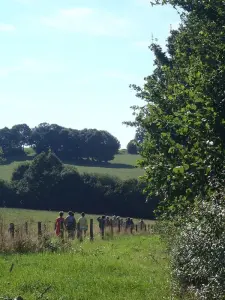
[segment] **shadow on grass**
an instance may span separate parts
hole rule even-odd
[[[63,160],[63,163],[72,165],[77,166],[95,167],[107,168],[124,169],[134,169],[138,167],[132,165],[120,163],[101,162],[98,162],[87,160],[74,161],[68,160]]]
[[[64,164],[68,164],[76,166],[95,167],[105,168],[122,169],[134,169],[138,167],[132,165],[121,163],[100,162],[98,162],[86,159],[75,161],[77,160],[71,160],[61,159]],[[14,156],[7,158],[8,159],[1,164],[3,165],[8,165],[14,162],[20,162],[31,161],[36,156],[34,155],[23,155],[19,156]]]

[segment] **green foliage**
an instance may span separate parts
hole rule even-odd
[[[173,0],[169,1],[154,1],[158,3],[169,3],[183,9],[181,25],[177,31],[171,31],[167,47],[169,53],[164,53],[158,45],[152,44],[151,48],[155,55],[155,69],[152,75],[147,77],[143,88],[133,86],[137,92],[137,96],[146,101],[146,105],[137,112],[135,124],[146,132],[144,141],[141,148],[142,160],[140,165],[146,169],[144,179],[147,184],[146,192],[150,195],[159,195],[162,201],[159,211],[173,216],[177,212],[185,212],[186,206],[193,201],[196,195],[207,197],[213,188],[210,184],[213,178],[221,178],[225,163],[225,103],[224,99],[225,81],[224,55],[225,51],[224,35],[225,17],[225,9],[223,1]]]
[[[91,160],[97,162],[107,162],[113,159],[118,152],[120,147],[119,141],[112,135],[108,131],[92,129],[77,130],[69,128],[65,128],[56,124],[41,123],[31,130],[27,124],[21,124],[15,125],[10,129],[7,127],[0,129],[0,145],[5,157],[9,159],[13,157],[21,157],[37,153],[39,154],[44,151],[46,152],[50,149],[62,159],[67,160],[79,161],[84,159],[87,160]],[[26,151],[28,145],[36,151]]]
[[[26,163],[19,164],[17,168],[15,169],[14,170],[12,174],[12,178],[11,176],[12,181],[14,181],[21,180],[24,176],[26,172],[29,168],[30,167],[30,163],[28,162],[24,162]]]
[[[225,215],[224,199],[225,195],[224,190],[217,193],[212,196],[211,203],[200,200],[199,199],[194,209],[189,209],[186,213],[185,219],[183,218],[180,224],[179,232],[176,236],[173,242],[172,253],[171,251],[172,257],[173,273],[176,280],[181,284],[182,288],[193,291],[199,299],[217,300],[224,299],[225,281],[225,261],[224,257],[225,239],[225,233],[224,229]]]
[[[136,154],[138,153],[138,149],[137,144],[135,140],[132,140],[128,143],[127,148],[127,152],[130,154]]]
[[[19,125],[14,125],[11,130],[17,137],[18,141],[18,147],[19,145],[22,149],[25,146],[30,145],[31,130],[27,124],[17,124]]]
[[[49,149],[51,149],[58,156],[62,159],[77,161],[84,159],[90,159],[97,162],[107,162],[113,159],[115,154],[117,154],[120,147],[120,143],[116,138],[106,131],[101,130],[91,129],[78,130],[65,128],[55,124],[42,123],[35,127],[32,132],[31,140],[37,153],[40,153]]]
[[[5,157],[6,158],[12,156],[21,155],[19,156],[24,155],[24,154],[21,143],[22,136],[17,129],[10,129],[6,127],[1,129],[0,130],[0,146],[2,150]]]
[[[17,191],[17,193],[21,195],[26,195],[28,192],[31,197],[35,197],[37,201],[40,201],[40,193],[42,196],[41,198],[44,202],[54,186],[59,181],[60,173],[63,169],[63,165],[61,161],[50,151],[47,153],[42,153],[34,158],[34,159],[30,164],[26,163],[18,167],[14,172],[12,178],[13,185]],[[43,195],[43,191],[45,191]]]
[[[155,197],[151,203],[145,203],[145,197],[142,192],[144,186],[136,179],[130,179],[122,181],[118,177],[114,177],[102,174],[78,173],[75,167],[63,164],[55,154],[50,151],[41,153],[34,158],[32,162],[26,162],[18,166],[13,173],[11,186],[15,196],[11,199],[4,196],[5,206],[10,207],[16,207],[36,209],[67,210],[84,211],[97,214],[115,214],[123,216],[154,218],[153,211],[158,201]]]
[[[1,146],[0,149],[0,165],[4,163],[5,161],[4,154]]]
[[[224,38],[225,18],[225,8],[224,1],[218,0],[213,1],[207,0],[157,0],[152,4],[171,4],[181,11],[181,24],[178,30],[171,31],[167,46],[167,53],[163,52],[159,45],[152,44],[151,48],[155,55],[155,69],[152,75],[147,77],[143,88],[133,86],[137,92],[137,96],[146,101],[146,105],[138,110],[134,124],[146,131],[141,149],[142,158],[141,165],[147,170],[144,179],[147,184],[146,192],[150,195],[159,195],[161,202],[158,212],[166,219],[173,237],[168,239],[173,261],[173,273],[181,288],[182,292],[193,292],[198,299],[224,299],[225,280],[224,273],[224,256],[225,238],[224,223],[225,219],[224,200],[224,187],[221,193],[219,188],[224,186],[225,144],[225,66],[224,62],[225,48]]]
[[[0,180],[0,207],[4,207],[6,206],[9,199],[12,204],[16,205],[15,200],[15,192],[10,184],[11,183],[6,182],[2,180]]]

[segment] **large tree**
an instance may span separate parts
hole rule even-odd
[[[28,146],[30,143],[31,131],[30,127],[26,124],[16,124],[18,125],[14,125],[11,130],[13,132],[17,135],[18,139],[18,143],[20,147],[24,149],[24,146]]]
[[[135,124],[146,132],[142,147],[142,153],[143,159],[141,165],[147,170],[144,177],[148,187],[146,191],[151,195],[159,195],[164,208],[171,213],[186,207],[186,203],[193,200],[197,194],[204,198],[212,191],[211,183],[214,178],[222,179],[225,161],[225,44],[225,5],[224,1],[196,0],[164,0],[154,1],[156,5],[169,3],[182,11],[180,28],[176,31],[171,31],[168,41],[166,54],[158,44],[152,44],[151,48],[155,55],[155,68],[153,74],[147,77],[143,88],[132,86],[137,92],[137,96],[144,100],[146,104],[140,108],[136,116]]]
[[[127,152],[130,154],[137,154],[138,152],[137,142],[135,140],[131,140],[127,145]]]
[[[116,138],[106,131],[91,129],[77,130],[69,128],[65,128],[55,124],[42,123],[36,127],[32,130],[31,140],[34,147],[38,154],[43,151],[47,151],[50,149],[58,156],[64,159],[77,161],[83,159],[90,159],[94,161],[101,162],[107,162],[113,159],[115,155],[118,151],[120,147],[120,143]]]

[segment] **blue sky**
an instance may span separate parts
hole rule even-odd
[[[118,138],[124,148],[134,134],[134,129],[121,125],[124,120],[132,120],[131,105],[142,104],[129,87],[129,83],[142,84],[145,76],[151,74],[153,67],[153,56],[148,48],[153,35],[163,47],[170,30],[170,23],[173,28],[178,27],[179,17],[171,7],[151,7],[148,0],[4,0],[0,0],[0,128],[6,126],[10,127],[15,124],[26,123],[32,127],[42,122],[56,123],[63,126],[79,129],[88,128],[94,128],[107,130]]]

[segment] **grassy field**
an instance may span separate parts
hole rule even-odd
[[[139,176],[143,175],[143,170],[140,169],[135,167],[136,165],[137,160],[140,158],[139,155],[119,154],[115,156],[115,159],[108,164],[103,165],[99,166],[89,165],[75,165],[79,172],[85,172],[103,174],[107,174],[113,176],[117,176],[122,179],[134,178],[138,178]],[[0,165],[0,179],[8,180],[9,181],[11,177],[13,170],[22,162],[20,161],[15,161],[13,162],[8,164],[2,165]]]
[[[108,241],[95,240],[92,244],[89,240],[82,243],[74,242],[69,252],[31,254],[17,255],[19,254],[7,255],[0,255],[0,297],[15,297],[19,295],[23,297],[27,300],[46,299],[53,300],[69,300],[73,299],[86,300],[103,299],[112,300],[116,299],[145,300],[145,299],[154,300],[171,299],[170,280],[168,259],[165,250],[165,246],[161,241],[158,236],[127,236]],[[9,271],[13,262],[14,266],[12,272]]]
[[[127,299],[136,300],[148,299],[152,300],[163,299],[171,299],[171,290],[169,261],[167,255],[165,244],[160,240],[159,236],[150,234],[145,232],[132,235],[129,233],[111,236],[102,241],[98,231],[95,231],[93,243],[87,238],[81,243],[76,239],[69,247],[64,250],[59,250],[62,248],[57,247],[56,252],[46,251],[40,253],[18,254],[12,254],[0,253],[0,298],[10,299],[20,295],[26,300],[36,300],[40,299],[45,300],[67,300],[76,299],[83,300],[106,299],[110,300],[115,299]],[[36,221],[53,222],[58,214],[56,212],[1,208],[0,211],[0,224],[13,222],[16,224],[24,224],[26,221],[35,223],[35,238],[37,241],[37,235]],[[98,217],[94,215],[87,215],[88,219],[93,218],[97,229],[96,218]],[[53,242],[57,240],[53,234],[51,238]],[[35,239],[32,233],[27,238]],[[23,245],[21,240],[20,245],[23,253]],[[19,243],[17,237],[14,242]],[[12,263],[14,267],[10,272]]]

